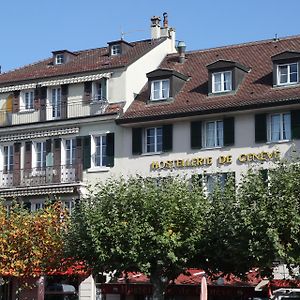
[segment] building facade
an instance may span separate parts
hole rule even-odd
[[[75,201],[81,198],[89,186],[101,178],[105,178],[111,174],[118,164],[118,160],[122,155],[122,142],[121,129],[114,121],[129,106],[147,81],[146,73],[157,68],[167,54],[175,52],[175,31],[169,27],[166,13],[161,27],[160,17],[152,17],[151,22],[151,39],[127,43],[124,39],[108,42],[106,47],[73,52],[66,50],[53,51],[50,58],[0,75],[0,197],[5,199],[9,205],[12,199],[18,200],[31,211],[43,208],[46,199],[59,199],[64,202],[66,207],[71,211]],[[80,285],[79,291],[80,299],[95,299],[95,288],[91,277]],[[36,295],[31,299],[37,299]]]
[[[228,175],[234,173],[237,181],[251,167],[267,170],[279,159],[297,157],[300,145],[300,75],[300,36],[290,37],[196,51],[185,52],[184,42],[178,43],[178,52],[175,51],[175,31],[169,27],[166,14],[162,25],[156,16],[151,19],[151,39],[130,43],[123,40],[109,42],[107,47],[75,52],[66,50],[54,51],[52,57],[43,61],[0,75],[0,196],[9,200],[16,197],[32,210],[41,209],[46,197],[59,197],[71,209],[74,201],[84,193],[88,185],[112,176],[135,175],[162,177],[180,174],[190,176],[197,175],[209,193],[217,181],[225,182]],[[79,288],[80,299],[96,299],[96,285],[90,277]],[[108,293],[105,298],[119,300],[122,296]]]

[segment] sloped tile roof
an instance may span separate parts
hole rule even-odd
[[[165,40],[163,37],[162,39],[152,40],[146,40],[129,43],[132,47],[125,53],[119,56],[108,56],[108,47],[72,52],[75,54],[72,60],[64,64],[57,65],[53,64],[53,57],[49,58],[5,73],[0,74],[0,86],[10,85],[15,83],[45,78],[63,76],[74,74],[97,71],[106,70],[119,67],[126,66],[132,63]]]
[[[157,120],[176,117],[221,112],[272,105],[278,105],[293,101],[299,103],[300,95],[300,84],[292,85],[288,87],[273,87],[272,70],[273,66],[271,57],[285,51],[300,51],[300,36],[294,36],[276,40],[269,40],[222,47],[196,51],[187,52],[185,62],[181,64],[178,61],[178,54],[172,54],[167,56],[159,67],[174,70],[190,77],[178,94],[174,97],[173,101],[149,103],[147,95],[148,95],[147,86],[145,86],[138,97],[131,105],[119,121],[119,123],[131,123],[140,121]],[[208,95],[208,73],[207,66],[218,60],[222,60],[233,61],[245,66],[250,67],[250,71],[246,73],[243,81],[236,92],[227,94],[217,95]]]

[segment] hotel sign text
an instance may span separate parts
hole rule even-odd
[[[150,166],[151,170],[165,169],[184,168],[189,168],[207,166],[211,166],[213,163],[213,157],[196,157],[189,159],[181,159],[161,161],[153,161]],[[237,162],[240,163],[262,162],[267,161],[276,160],[280,158],[280,151],[271,151],[273,152],[261,151],[263,152],[256,153],[240,154],[237,158]],[[232,155],[227,155],[225,156],[219,156],[217,159],[217,163],[220,165],[227,165],[232,163],[233,159]]]

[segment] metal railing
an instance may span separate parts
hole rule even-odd
[[[61,120],[82,117],[97,115],[100,115],[104,113],[109,103],[108,103],[107,99],[97,95],[87,100],[83,99],[79,101],[74,101],[66,103],[64,102],[59,102],[54,105],[49,104],[45,105],[40,105],[39,107],[35,107],[28,109],[24,107],[20,107],[16,110],[13,111],[5,109],[0,109],[0,127],[23,124],[39,122],[44,122],[54,120]]]
[[[0,171],[0,188],[25,187],[33,187],[37,186],[46,185],[66,183],[72,183],[80,181],[82,178],[82,164],[77,164],[75,165],[62,165],[58,166],[44,167],[25,169],[6,171]]]

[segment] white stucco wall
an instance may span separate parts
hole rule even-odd
[[[222,172],[235,172],[238,181],[242,173],[247,171],[249,167],[257,167],[268,168],[273,164],[272,159],[269,161],[242,162],[238,159],[241,154],[258,154],[264,151],[270,154],[279,150],[281,158],[286,158],[293,155],[294,151],[300,151],[300,140],[284,142],[256,144],[254,135],[255,131],[255,112],[235,113],[235,146],[209,149],[191,149],[190,144],[190,120],[186,120],[178,121],[173,123],[173,151],[166,153],[132,155],[131,151],[132,143],[131,128],[115,128],[116,132],[115,149],[116,153],[115,160],[115,166],[104,172],[100,172],[92,175],[88,173],[86,178],[93,178],[99,180],[104,180],[109,176],[132,175],[139,174],[143,176],[167,176],[171,174],[185,174],[189,176],[193,174],[213,173]],[[200,157],[203,158],[210,158],[212,163],[206,166],[201,166],[185,168],[180,167],[168,169],[151,170],[151,166],[152,162],[156,162],[172,160],[186,160]],[[222,156],[230,156],[233,162],[226,164],[220,164],[218,159]],[[217,116],[202,118],[202,121],[221,118],[225,115]]]
[[[147,82],[146,74],[156,69],[167,54],[175,52],[174,42],[170,37],[163,42],[138,60],[127,68],[126,77],[126,104],[124,110],[126,110],[132,102],[137,94],[140,92],[143,87]]]

